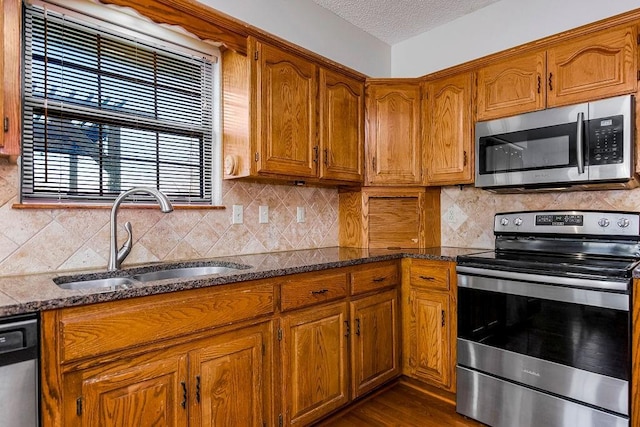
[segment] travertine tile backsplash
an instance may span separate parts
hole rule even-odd
[[[520,194],[495,194],[471,187],[443,187],[441,194],[441,220],[442,246],[489,248],[493,249],[493,218],[495,213],[500,212],[546,209],[587,209],[629,211],[640,211],[640,188],[632,190],[565,192]]]
[[[120,226],[126,221],[132,222],[134,241],[133,249],[123,266],[159,261],[169,261],[204,258],[219,256],[335,246],[338,244],[338,192],[334,189],[224,181],[223,186],[223,203],[227,210],[177,210],[165,215],[157,209],[120,209],[118,217]],[[12,209],[12,205],[18,201],[18,168],[0,160],[0,275],[72,270],[84,268],[106,268],[109,246],[109,209]],[[232,204],[244,205],[244,224],[231,224]],[[258,224],[258,208],[261,204],[269,206],[269,224]],[[304,223],[296,223],[297,206],[305,206],[306,216]],[[120,242],[124,240],[125,231],[119,230]]]

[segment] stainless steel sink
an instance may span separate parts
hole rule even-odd
[[[230,273],[246,268],[247,267],[240,267],[240,268],[225,266],[196,266],[194,267],[187,267],[154,271],[135,275],[132,276],[132,278],[141,282],[147,282],[168,279],[177,279],[190,278],[199,276],[219,274]]]
[[[130,278],[122,277],[112,277],[108,278],[89,280],[83,280],[57,284],[61,289],[76,290],[97,290],[104,292],[119,290],[128,289],[135,285],[136,281]]]

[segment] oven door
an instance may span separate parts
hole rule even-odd
[[[629,298],[627,294],[554,285],[549,285],[541,275],[536,282],[492,277],[490,269],[458,267],[458,366],[493,376],[531,388],[626,416],[628,415],[628,384],[630,376],[630,327]],[[585,279],[585,288],[595,287]]]
[[[476,187],[515,186],[538,184],[580,182],[587,181],[589,175],[585,165],[584,120],[588,119],[588,103],[573,106],[550,109],[507,118],[476,123]]]

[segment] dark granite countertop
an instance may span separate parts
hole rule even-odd
[[[400,249],[396,250],[331,247],[317,249],[279,252],[214,258],[198,261],[229,263],[248,265],[252,268],[238,270],[228,273],[184,279],[168,279],[136,284],[128,289],[101,292],[95,289],[89,290],[65,290],[57,286],[52,280],[61,276],[80,275],[87,279],[94,275],[104,274],[106,270],[89,270],[0,277],[0,316],[34,312],[163,293],[276,277],[291,274],[315,271],[407,257],[416,258],[455,261],[457,256],[487,250],[479,249],[440,247],[417,249]],[[143,269],[152,271],[167,263],[147,264]],[[116,275],[122,275],[141,267],[120,271]],[[170,263],[176,266],[183,264],[194,264],[190,263]]]

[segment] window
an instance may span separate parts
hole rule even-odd
[[[109,202],[122,191],[135,186],[153,187],[165,193],[173,202],[211,204],[214,190],[214,106],[216,59],[210,45],[208,55],[111,25],[49,6],[30,5],[25,8],[24,36],[25,40],[22,172],[22,201]]]

